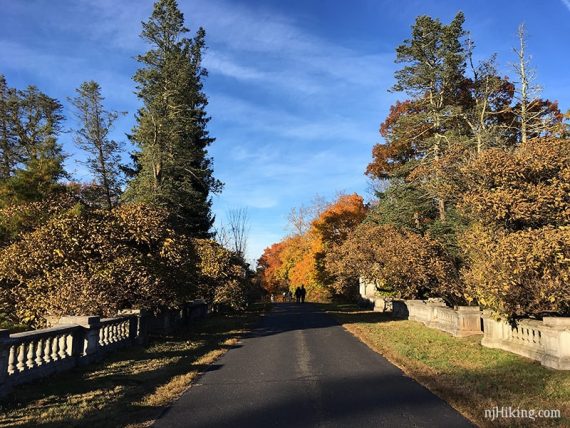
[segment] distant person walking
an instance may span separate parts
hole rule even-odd
[[[301,302],[301,288],[299,287],[297,287],[295,291],[296,304]]]
[[[301,285],[300,292],[301,303],[304,303],[305,301],[306,294],[306,290],[304,286],[305,285]]]

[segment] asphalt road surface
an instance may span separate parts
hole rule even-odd
[[[257,328],[236,347],[228,352],[215,364],[156,422],[155,427],[422,427],[471,427],[470,423],[446,403],[405,375],[396,367],[362,343],[336,323],[334,319],[311,304],[276,303],[271,312],[263,317]]]

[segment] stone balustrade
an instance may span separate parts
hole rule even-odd
[[[0,330],[0,397],[8,393],[14,386],[32,381],[80,365],[84,365],[102,359],[104,355],[119,348],[135,344],[145,344],[149,334],[170,332],[176,327],[186,325],[192,320],[206,316],[208,306],[202,301],[196,301],[183,305],[179,310],[166,309],[157,314],[142,310],[124,310],[116,317],[102,319],[98,316],[65,316],[58,319],[57,325],[47,328],[9,335],[8,330]]]
[[[484,336],[482,340],[482,345],[491,348],[497,348],[533,359],[548,367],[561,370],[570,370],[570,318],[556,317],[545,317],[542,321],[526,319],[520,320],[513,325],[503,320],[494,319],[490,312],[484,312],[483,316],[484,328]]]
[[[481,325],[481,312],[479,306],[460,306],[453,308],[447,307],[444,302],[434,301],[434,302],[419,300],[394,300],[392,303],[394,317],[407,319],[420,322],[429,327],[445,331],[457,337],[461,337],[478,334],[482,334]]]

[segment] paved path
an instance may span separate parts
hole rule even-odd
[[[271,312],[263,318],[257,329],[236,348],[229,351],[156,422],[155,427],[379,427],[469,427],[470,423],[443,401],[404,374],[398,369],[347,332],[329,316],[310,304],[276,304]]]

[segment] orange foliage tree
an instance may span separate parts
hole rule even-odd
[[[361,196],[353,195],[342,195],[334,202],[319,210],[314,210],[317,214],[307,229],[297,229],[298,233],[287,237],[282,241],[266,249],[258,262],[258,271],[263,285],[266,290],[273,292],[304,285],[311,300],[327,300],[334,294],[354,293],[357,289],[357,278],[338,275],[327,268],[327,255],[335,250],[346,240],[353,229],[360,224],[366,215],[366,209]]]

